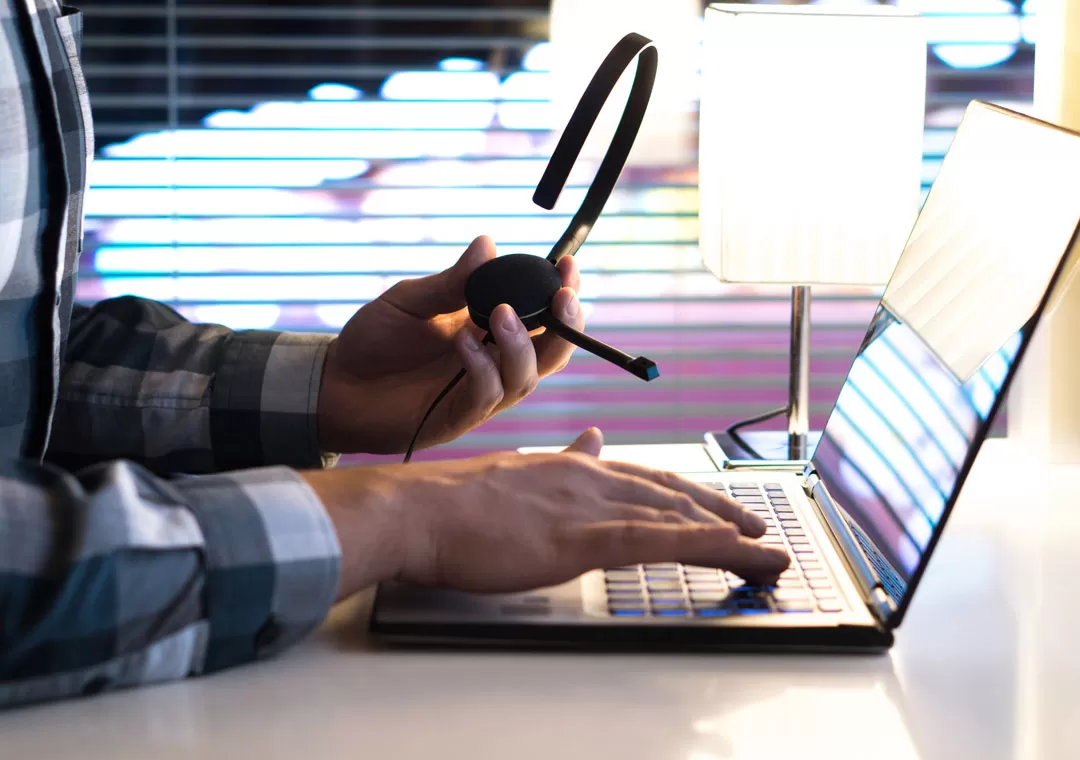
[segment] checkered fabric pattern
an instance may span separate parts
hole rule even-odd
[[[215,325],[193,325],[165,305],[137,298],[119,298],[87,308],[72,304],[81,241],[82,201],[93,151],[90,107],[78,58],[82,16],[52,0],[0,0],[0,707],[201,674],[277,653],[303,637],[321,621],[336,595],[341,552],[325,509],[293,468],[322,467],[332,460],[318,450],[315,409],[329,338],[262,331],[234,332]]]

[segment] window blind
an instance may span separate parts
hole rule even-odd
[[[546,254],[582,198],[596,165],[579,165],[554,212],[534,208],[529,199],[553,145],[546,74],[547,2],[503,0],[465,6],[455,2],[324,0],[318,3],[158,0],[114,2],[85,0],[84,66],[93,100],[98,157],[93,170],[78,296],[84,302],[130,293],[166,301],[190,318],[236,327],[333,332],[358,308],[400,279],[446,268],[476,234],[491,234],[501,251]],[[600,425],[611,442],[683,442],[787,401],[789,292],[720,285],[700,264],[697,248],[696,164],[692,160],[674,166],[629,166],[579,260],[590,333],[660,364],[662,381],[647,385],[582,352],[526,401],[460,440],[419,456],[468,456],[489,450],[566,442],[587,426]],[[1031,99],[1034,49],[1020,6],[992,1],[981,15],[932,15],[923,187],[931,183],[965,105],[973,96],[1024,109]],[[811,422],[823,424],[875,306],[878,293],[816,290],[813,310]]]

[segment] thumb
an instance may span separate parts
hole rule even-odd
[[[450,314],[465,307],[464,289],[467,279],[479,266],[496,257],[496,248],[492,239],[481,235],[472,242],[453,266],[441,272],[429,276],[404,280],[389,289],[381,298],[385,301],[405,312],[423,319],[430,319],[441,314]]]
[[[604,438],[602,432],[597,428],[593,427],[588,429],[583,433],[569,446],[563,451],[568,452],[573,452],[584,453],[594,457],[598,457],[604,444]]]

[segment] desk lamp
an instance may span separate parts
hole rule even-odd
[[[887,283],[917,213],[920,199],[926,78],[926,41],[919,17],[888,7],[773,6],[720,3],[706,7],[699,141],[700,245],[704,265],[723,282],[767,286],[792,285],[789,405],[733,428],[787,414],[787,459],[808,459],[809,416],[808,411],[811,285],[879,287]]]

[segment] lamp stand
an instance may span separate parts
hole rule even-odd
[[[792,290],[790,371],[789,380],[788,429],[788,460],[807,460],[807,438],[809,431],[809,385],[810,329],[811,319],[810,315],[811,293],[809,286],[794,286]]]
[[[809,431],[809,396],[811,301],[811,286],[794,286],[792,290],[789,396],[786,414],[788,419],[787,434],[780,430],[744,431],[735,436],[729,431],[707,433],[706,438],[710,446],[718,447],[723,457],[732,460],[752,460],[756,459],[805,461],[820,439],[821,431]]]

